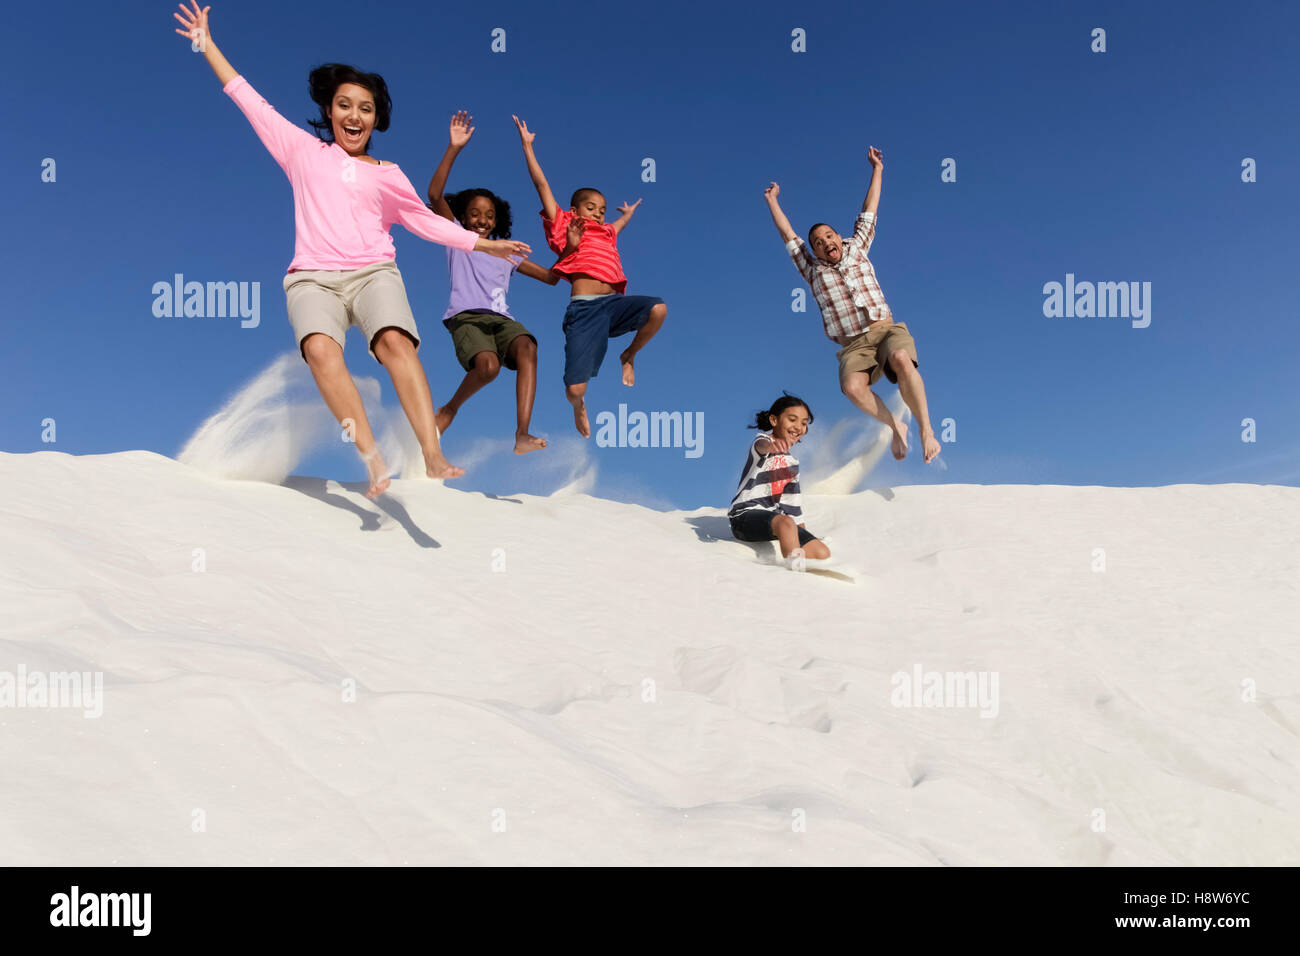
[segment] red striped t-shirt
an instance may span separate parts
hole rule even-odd
[[[611,224],[588,220],[578,248],[551,268],[560,275],[584,274],[608,283],[620,294],[625,293],[627,280],[623,272],[617,246],[617,234]],[[541,213],[548,244],[557,254],[563,252],[567,245],[567,228],[576,215],[570,210],[558,210],[555,220],[548,220],[543,209]]]

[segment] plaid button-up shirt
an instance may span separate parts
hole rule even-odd
[[[823,317],[825,335],[842,346],[867,330],[868,325],[875,321],[893,317],[867,255],[875,234],[876,214],[863,211],[857,219],[852,237],[844,241],[841,261],[833,266],[814,257],[801,238],[794,237],[785,244],[799,272],[810,285]]]

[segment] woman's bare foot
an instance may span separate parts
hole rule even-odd
[[[893,457],[897,460],[903,460],[906,456],[908,450],[907,431],[907,426],[905,422],[896,420],[893,431],[892,450]]]
[[[392,482],[387,473],[387,467],[376,447],[370,453],[360,455],[367,466],[369,481],[369,487],[365,494],[367,498],[373,500],[386,491]]]
[[[941,451],[941,446],[935,437],[933,431],[922,434],[924,461],[927,463],[931,462]]]
[[[536,450],[542,449],[547,447],[547,443],[545,439],[536,437],[526,432],[517,432],[514,453],[520,455]]]
[[[622,383],[626,386],[632,387],[635,383],[635,376],[633,362],[634,355],[624,351],[620,356],[620,361],[622,365]]]
[[[435,424],[438,429],[440,434],[446,431],[454,419],[456,412],[447,406],[444,406],[435,412]]]
[[[464,469],[454,466],[440,453],[425,456],[427,478],[446,479],[462,477],[465,473]]]

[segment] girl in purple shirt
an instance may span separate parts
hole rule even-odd
[[[443,322],[451,334],[456,356],[467,373],[452,399],[437,411],[437,426],[445,432],[463,403],[497,376],[502,365],[516,371],[517,428],[514,452],[521,455],[547,446],[546,440],[529,434],[537,377],[537,345],[535,337],[509,313],[505,297],[513,271],[554,286],[559,280],[557,273],[524,260],[503,261],[478,252],[449,247],[447,251],[451,286],[450,301]],[[473,135],[472,117],[460,110],[450,120],[450,143],[428,186],[429,208],[483,238],[509,239],[512,221],[509,204],[487,189],[469,189],[443,196],[446,182],[456,157]]]
[[[392,104],[382,77],[332,63],[311,71],[312,99],[320,106],[321,120],[312,121],[316,137],[284,119],[233,69],[212,40],[207,11],[191,0],[192,10],[181,4],[177,33],[198,44],[227,93],[244,112],[262,142],[287,175],[293,188],[295,217],[295,255],[284,281],[289,316],[303,356],[329,409],[352,436],[369,472],[368,498],[378,497],[389,485],[388,470],[379,453],[358,392],[343,360],[343,338],[350,324],[361,327],[373,355],[387,370],[421,447],[429,478],[456,478],[465,473],[443,457],[427,378],[415,352],[420,340],[398,270],[389,229],[396,222],[423,238],[468,252],[472,250],[500,257],[528,255],[529,247],[523,242],[490,239],[448,223],[428,210],[398,166],[376,160],[367,155],[372,132],[387,130]]]

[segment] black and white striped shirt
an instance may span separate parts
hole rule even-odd
[[[784,513],[798,520],[802,518],[800,491],[798,480],[799,466],[797,459],[788,453],[759,454],[755,446],[759,440],[771,440],[771,432],[760,432],[751,445],[738,489],[731,502],[727,517],[734,517],[750,510],[760,510]]]

